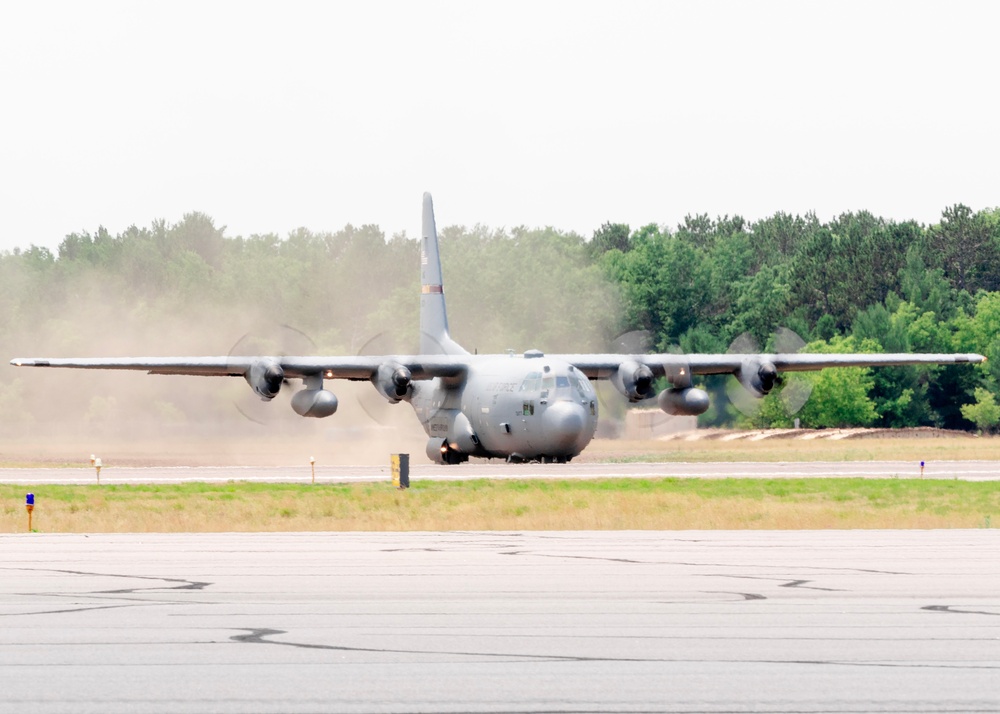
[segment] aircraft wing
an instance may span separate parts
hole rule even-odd
[[[199,357],[133,358],[16,358],[10,361],[12,366],[144,371],[150,374],[209,376],[245,376],[254,364],[263,360],[272,360],[281,366],[286,378],[303,378],[320,375],[327,379],[367,380],[371,378],[383,364],[403,365],[412,373],[412,379],[423,380],[439,377],[458,377],[464,374],[468,366],[466,362],[453,356],[439,355],[420,355],[416,356],[380,356],[280,357],[253,357],[233,356]]]
[[[987,359],[980,354],[944,353],[855,353],[850,354],[794,353],[765,356],[780,371],[810,371],[833,367],[897,366],[902,365],[933,364],[953,364],[982,363]],[[692,365],[692,370],[700,374],[719,373],[711,370],[711,366],[697,369]]]
[[[749,362],[773,364],[778,371],[810,371],[833,367],[891,366],[898,365],[980,363],[985,361],[985,357],[979,354],[885,353],[864,353],[854,354],[832,353],[748,354],[676,354],[668,353],[647,355],[599,354],[550,355],[568,362],[592,379],[611,379],[625,361],[646,365],[657,376],[664,376],[667,372],[686,367],[693,374],[699,375],[736,373]]]
[[[9,363],[15,366],[144,371],[148,373],[205,376],[244,376],[253,364],[262,359],[275,360],[282,368],[286,377],[299,378],[320,375],[328,379],[368,380],[384,363],[398,364],[410,370],[413,379],[422,380],[437,377],[457,378],[465,373],[473,356],[459,357],[446,355],[376,356],[260,357],[227,356],[209,357],[121,358],[15,358]],[[870,353],[716,354],[681,354],[665,353],[644,355],[602,354],[569,354],[548,356],[569,362],[591,379],[609,379],[625,361],[646,365],[658,377],[676,368],[686,367],[695,375],[736,373],[748,362],[769,362],[779,371],[810,371],[833,367],[849,367],[938,364],[982,363],[987,358],[978,354],[946,353]]]

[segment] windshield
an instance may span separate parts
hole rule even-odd
[[[541,391],[541,398],[556,398],[589,400],[593,398],[593,389],[588,380],[573,372],[562,374],[531,372],[524,377],[519,388],[519,392],[532,393]]]
[[[530,372],[524,378],[520,386],[519,391],[524,392],[536,392],[541,387],[542,377],[541,372]]]
[[[575,375],[571,374],[568,379],[579,396],[583,399],[590,399],[593,394],[593,390],[589,380],[581,379]]]

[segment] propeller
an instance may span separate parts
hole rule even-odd
[[[391,403],[371,385],[359,385],[355,393],[357,402],[363,412],[381,427],[390,425],[393,415],[399,413],[391,411],[395,405]],[[388,355],[409,353],[404,349],[400,349],[398,332],[383,331],[376,334],[365,342],[357,352],[358,356]],[[393,374],[393,381],[401,388],[402,376],[397,369]],[[437,343],[434,339],[430,338],[432,342]]]
[[[757,381],[763,385],[764,391],[769,392],[771,387],[778,387],[777,395],[786,413],[791,416],[800,411],[810,396],[812,389],[812,382],[799,377],[787,378],[777,373],[769,362],[747,361],[747,367],[756,370],[756,375],[743,375],[744,381]],[[762,399],[751,392],[735,374],[727,380],[726,391],[730,401],[737,410],[752,420],[758,416],[763,406]],[[798,334],[787,328],[781,327],[776,330],[772,342],[775,354],[796,354],[807,344]],[[744,332],[734,339],[727,350],[727,354],[761,354],[760,346],[751,334]]]
[[[290,356],[302,356],[315,354],[317,348],[315,342],[302,331],[287,324],[263,324],[239,338],[226,355],[234,362],[243,361],[232,359],[237,357],[258,356],[279,357]],[[241,385],[240,395],[233,400],[233,406],[245,419],[261,425],[267,425],[286,417],[290,410],[281,409],[264,401],[245,385]],[[277,372],[274,376],[274,381],[280,378],[280,390],[277,394],[291,397],[290,382]]]
[[[678,346],[672,346],[666,351],[675,357],[663,365],[664,374],[671,388],[685,388],[691,386],[691,375],[690,364],[684,352]],[[629,331],[619,336],[612,342],[612,351],[619,354],[637,355],[651,353],[654,343],[651,332],[645,330]]]
[[[616,354],[624,354],[629,355],[644,354],[650,351],[653,342],[651,333],[646,330],[636,330],[622,333],[610,341],[608,345],[608,352]],[[610,386],[610,381],[599,380],[594,382],[600,414],[624,420],[624,402],[618,390]]]
[[[623,333],[612,340],[610,347],[610,351],[617,354],[646,354],[652,349],[653,341],[651,333],[647,330],[636,330]]]
[[[682,389],[692,386],[690,363],[685,354],[679,347],[673,346],[666,351],[673,356],[662,365],[667,384],[664,389]],[[637,330],[624,333],[615,338],[611,343],[611,351],[618,354],[638,355],[651,353],[654,346],[652,334],[646,330]],[[654,434],[663,425],[676,420],[676,416],[668,413],[659,408],[656,401],[651,398],[640,402],[648,408],[643,410],[643,425]],[[616,414],[621,413],[624,403],[618,390],[602,389],[599,383],[597,391],[603,414]],[[613,394],[612,401],[608,402],[603,398],[603,394]]]
[[[392,405],[369,384],[359,385],[355,391],[357,403],[365,414],[379,425],[385,426],[391,414],[390,409]],[[383,331],[376,334],[363,343],[357,352],[357,356],[388,355],[398,352],[389,332]]]

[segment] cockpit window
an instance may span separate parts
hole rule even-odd
[[[519,391],[524,392],[534,392],[538,391],[541,385],[542,376],[540,372],[530,372],[524,378],[520,386]]]
[[[536,393],[542,390],[542,398],[560,395],[564,398],[576,398],[574,394],[585,400],[592,399],[593,391],[588,380],[581,378],[579,374],[572,371],[567,374],[561,374],[534,372],[527,373],[519,386],[519,392],[528,393]]]
[[[589,399],[592,393],[592,388],[588,380],[582,380],[576,376],[571,374],[569,380],[580,396],[584,399]]]

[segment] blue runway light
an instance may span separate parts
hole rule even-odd
[[[34,508],[34,494],[29,492],[26,496],[26,510],[28,517],[28,532],[32,532],[32,516]]]

